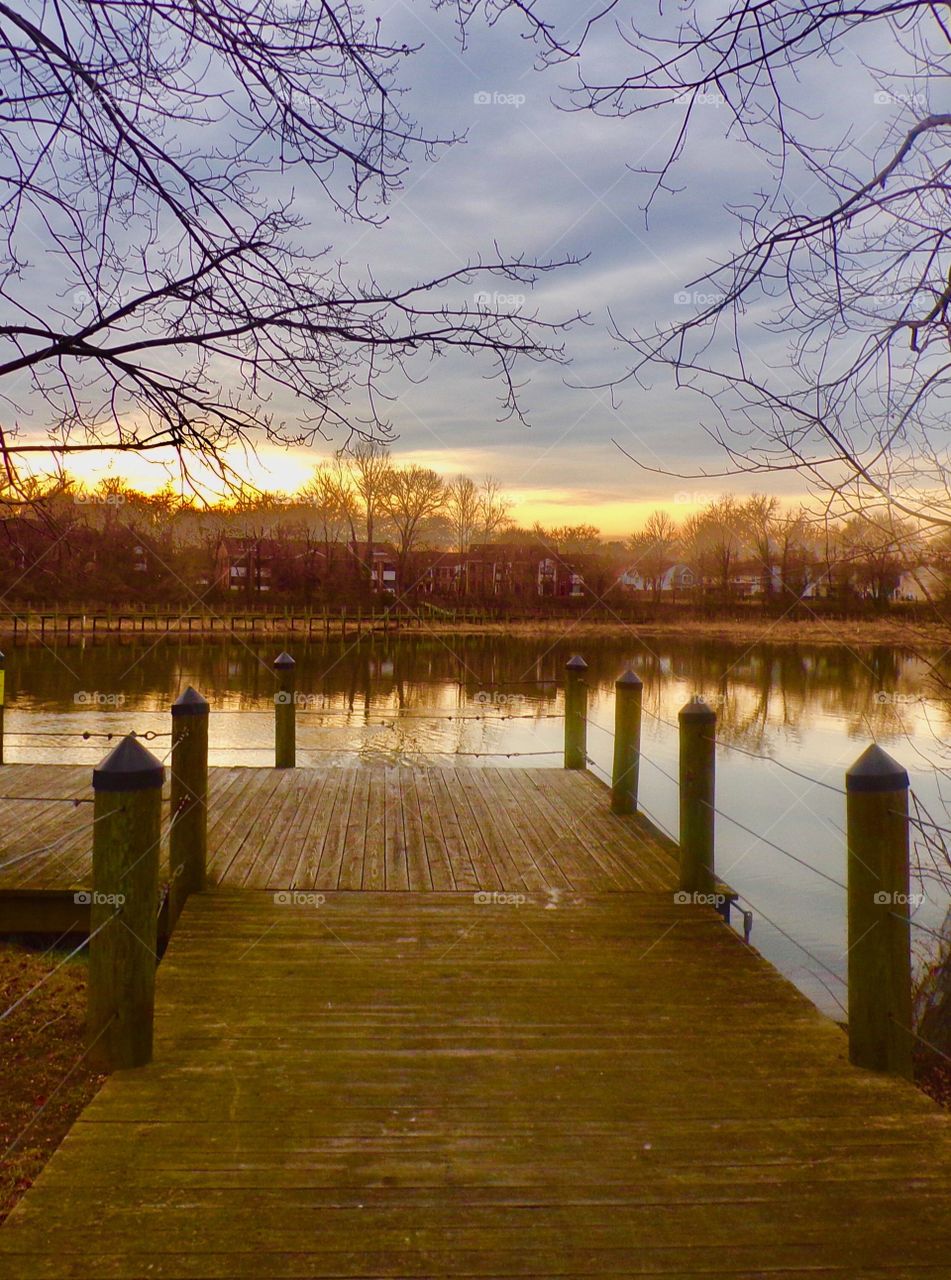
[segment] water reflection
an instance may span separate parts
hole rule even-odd
[[[309,710],[371,713],[380,708],[460,709],[471,704],[503,708],[508,694],[525,709],[552,710],[558,707],[565,660],[580,648],[589,666],[589,685],[607,692],[626,665],[635,667],[645,684],[645,709],[666,715],[678,697],[700,692],[719,709],[721,736],[755,750],[768,749],[785,735],[799,733],[820,717],[835,717],[849,737],[899,738],[915,727],[922,695],[929,700],[932,723],[939,734],[947,730],[948,701],[930,672],[935,660],[939,677],[951,675],[948,660],[883,645],[858,651],[836,646],[741,645],[710,641],[548,641],[498,637],[440,637],[425,635],[397,640],[324,643],[290,642],[297,664],[297,687]],[[92,713],[100,711],[164,711],[186,683],[194,683],[217,708],[232,711],[266,708],[276,686],[271,666],[277,645],[166,640],[155,643],[86,643],[17,647],[7,657],[7,703],[19,710]]]
[[[299,763],[400,760],[438,764],[560,766],[562,681],[566,659],[579,650],[587,661],[590,692],[588,750],[596,773],[611,769],[614,679],[630,664],[645,681],[641,804],[660,826],[677,835],[677,711],[690,695],[701,693],[719,710],[717,869],[754,905],[754,942],[828,1012],[838,1016],[846,964],[844,897],[834,884],[845,876],[844,799],[841,793],[845,770],[871,740],[877,740],[907,765],[916,794],[937,819],[949,825],[934,766],[942,762],[949,721],[948,658],[886,646],[855,650],[837,646],[743,645],[703,640],[613,640],[436,636],[424,633],[411,637],[306,643],[302,637],[286,642],[297,661]],[[273,762],[274,643],[167,640],[144,643],[109,641],[15,647],[7,653],[7,760],[97,762],[109,744],[104,737],[82,739],[81,733],[168,732],[168,705],[191,683],[212,702],[211,762],[268,766]],[[930,880],[917,919],[931,927],[941,926],[948,901],[942,885]],[[151,746],[162,756],[169,740],[157,736]]]

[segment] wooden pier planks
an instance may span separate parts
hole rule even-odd
[[[388,766],[376,765],[317,769],[211,768],[209,784],[209,880],[231,887],[314,890],[341,889],[439,891],[482,888],[516,892],[575,889],[589,891],[676,887],[676,862],[670,848],[637,820],[610,815],[604,788],[590,775],[560,770]],[[10,765],[0,767],[0,795],[38,798],[1,801],[0,863],[12,863],[0,872],[0,888],[64,890],[87,887],[91,881],[92,805],[65,801],[91,798],[90,770],[78,766]]]
[[[328,893],[322,905],[278,905],[269,892],[215,890],[189,900],[158,976],[155,1063],[111,1077],[0,1232],[0,1275],[23,1280],[261,1277],[704,1277],[867,1280],[945,1280],[951,1248],[951,1151],[948,1116],[905,1082],[860,1071],[848,1064],[845,1036],[706,908],[676,905],[670,893],[536,894],[517,906],[461,893]]]

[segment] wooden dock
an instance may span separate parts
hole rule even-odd
[[[345,889],[434,891],[497,889],[522,892],[573,888],[585,891],[676,888],[676,848],[639,817],[617,818],[606,810],[604,787],[590,774],[547,769],[366,767],[311,769],[213,768],[209,770],[208,874],[212,884],[255,889]],[[78,891],[91,885],[91,771],[87,766],[9,765],[0,767],[0,807],[0,865],[0,890]]]
[[[209,808],[209,891],[189,897],[157,974],[154,1061],[111,1077],[0,1231],[0,1276],[18,1280],[174,1278],[702,1276],[786,1280],[947,1280],[951,1255],[951,1147],[948,1116],[903,1079],[850,1066],[847,1039],[708,907],[678,902],[675,851],[642,818],[611,815],[605,788],[582,770],[344,768],[311,770],[212,769]],[[5,828],[2,862],[33,843],[63,838],[62,846],[8,869],[3,888],[50,892],[88,883],[91,806],[56,805],[55,793],[88,796],[89,770],[0,768],[2,794],[49,798],[6,802],[15,809],[36,805],[29,832]]]
[[[845,1037],[708,909],[676,905],[669,893],[538,895],[518,905],[459,893],[340,893],[317,905],[276,904],[271,893],[222,890],[191,898],[159,972],[154,1064],[113,1075],[0,1233],[0,1274],[12,1277],[155,1277],[692,1276],[947,1278],[951,1244],[951,1159],[946,1116],[908,1084],[851,1068]]]

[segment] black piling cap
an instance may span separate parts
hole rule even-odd
[[[192,686],[188,686],[172,705],[171,712],[173,717],[209,715],[209,705],[206,699],[195,690]]]
[[[93,787],[95,791],[128,792],[161,788],[164,782],[165,772],[163,765],[131,734],[126,737],[110,752],[93,772]]]
[[[846,788],[848,792],[880,793],[906,790],[909,786],[908,771],[876,744],[872,744],[867,748],[846,773]]]
[[[711,721],[716,719],[716,711],[699,696],[695,695],[679,710],[678,720],[700,720]]]
[[[273,667],[277,669],[293,669],[296,665],[295,661],[287,652],[283,652],[273,661]]]
[[[616,687],[638,689],[643,688],[643,683],[633,670],[629,669],[616,680]]]
[[[580,655],[574,655],[566,664],[566,670],[574,672],[587,671],[587,664]]]

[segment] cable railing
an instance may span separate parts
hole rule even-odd
[[[472,751],[436,746],[425,749],[406,749],[401,744],[393,748],[401,755],[423,757],[455,756],[476,758],[501,757],[509,758],[526,757],[545,757],[558,756],[562,754],[561,748],[545,750],[522,751],[503,749],[487,751]],[[297,744],[296,749],[297,753],[331,754],[338,755],[353,754],[354,749],[345,745],[341,746],[303,746]],[[263,745],[240,745],[227,747],[229,752],[262,754],[272,750],[269,744]]]
[[[761,918],[807,957],[835,982],[847,988],[846,980],[810,949],[782,926],[758,904],[752,901],[745,892],[738,890],[731,885],[731,892],[756,916]],[[750,832],[773,848],[806,867],[844,891],[847,887],[801,859],[755,833]],[[641,809],[650,820],[671,839],[676,839],[668,829],[659,822],[642,803]],[[847,1015],[847,1010],[835,992],[825,987],[830,997],[843,1013]],[[592,761],[592,766],[607,777],[607,773]],[[926,930],[934,936],[941,938],[944,936],[932,930]],[[666,777],[675,782],[669,773],[662,771]],[[913,925],[918,923],[913,921],[905,921]],[[717,808],[716,812],[724,816],[721,811]],[[811,975],[818,979],[818,974]]]
[[[93,804],[92,798],[84,797],[52,796],[41,796],[22,794],[16,795],[0,796],[0,802],[18,802],[25,801],[47,803],[66,803],[76,807],[82,804]]]
[[[698,906],[725,899],[727,919],[734,906],[743,912],[745,938],[753,912],[808,959],[818,980],[848,987],[849,1005],[865,1011],[855,1018],[858,1060],[879,1061],[884,1042],[895,1052],[887,1027],[897,1024],[879,976],[881,966],[899,963],[901,949],[881,941],[888,929],[913,930],[945,947],[947,935],[895,907],[909,878],[908,841],[910,830],[940,837],[951,832],[919,807],[904,770],[877,747],[869,748],[847,773],[844,788],[758,752],[717,739],[715,709],[693,698],[674,721],[655,717],[679,732],[680,775],[640,748],[641,686],[635,676],[617,681],[614,728],[588,715],[584,664],[577,658],[567,665],[563,711],[526,712],[480,706],[480,710],[410,707],[323,708],[310,706],[295,687],[293,659],[284,654],[275,666],[279,686],[270,706],[214,710],[191,689],[174,705],[171,730],[85,731],[10,729],[10,739],[82,740],[84,746],[119,739],[119,750],[139,752],[159,774],[157,803],[161,803],[162,764],[142,744],[170,738],[165,758],[172,757],[173,803],[178,769],[188,770],[181,748],[200,725],[205,776],[209,751],[259,756],[273,748],[275,765],[281,769],[330,754],[398,764],[418,760],[447,763],[454,759],[551,761],[563,753],[566,768],[588,770],[606,783],[615,815],[641,814],[678,846],[679,894]],[[741,818],[716,800],[714,763],[719,747],[776,766],[806,783],[836,793],[847,800],[846,879],[842,879]],[[849,982],[809,946],[739,888],[716,879],[715,818],[848,897]],[[274,718],[274,742],[209,743],[208,721],[225,714]],[[638,788],[642,763],[677,790],[680,823],[677,839],[644,803]],[[181,840],[191,848],[192,801],[181,799],[161,837],[180,849],[170,860],[169,913],[180,909],[177,869],[197,853],[181,851]],[[529,741],[466,737],[469,728],[482,730],[528,722],[533,728],[560,720],[564,726],[564,747]],[[73,829],[0,862],[0,871],[11,870],[31,859],[52,855],[77,836]],[[0,796],[1,803],[89,804],[87,797],[48,797],[35,788],[36,794]],[[614,752],[610,770],[587,752],[588,728],[604,737]],[[426,726],[457,725],[455,740],[425,740]],[[361,743],[331,741],[334,734],[358,731],[370,735]],[[877,885],[888,883],[891,896],[886,904],[877,901]],[[92,832],[116,811],[108,809],[93,816]],[[406,735],[394,732],[408,721]]]
[[[846,885],[810,863],[749,827],[734,816],[717,806],[713,806],[714,813],[764,844],[844,891],[846,890]],[[676,787],[680,787],[680,781],[654,759],[650,756],[641,754],[640,759],[655,770]],[[848,793],[842,788],[834,787],[790,768],[788,771],[817,785],[824,786],[844,796]],[[599,730],[613,741],[615,737],[615,731],[589,717],[585,717],[586,724]],[[742,750],[742,754],[773,762],[770,757]],[[716,745],[729,747],[733,744],[718,741]],[[588,762],[594,763],[589,755]]]
[[[752,751],[718,736],[717,747],[728,751],[732,751],[752,759],[760,760],[811,784],[828,790],[844,797],[847,793],[845,789],[803,772],[765,753]],[[679,733],[679,724],[659,715],[642,706],[642,712],[658,722]],[[613,737],[614,731],[591,719],[587,719],[588,724]]]
[[[5,731],[4,737],[35,737],[80,738],[86,741],[93,739],[111,741],[129,736],[148,741],[171,736],[170,732],[128,729],[124,731],[97,731],[47,730],[25,730],[14,727]]]
[[[901,1007],[895,994],[912,988],[911,939],[912,930],[946,952],[951,950],[951,935],[892,907],[917,901],[907,890],[912,875],[910,833],[917,830],[940,841],[948,868],[951,860],[941,838],[951,831],[925,813],[911,789],[907,772],[876,745],[870,746],[846,772],[845,787],[717,737],[717,712],[700,698],[691,699],[681,710],[676,722],[647,711],[653,718],[678,732],[680,764],[678,777],[640,746],[642,684],[630,671],[616,682],[614,728],[588,715],[584,662],[573,658],[566,671],[566,766],[589,768],[609,785],[614,812],[645,814],[664,835],[673,836],[645,806],[638,791],[642,763],[677,789],[680,817],[680,881],[684,900],[720,906],[722,889],[715,873],[714,819],[725,822],[843,894],[846,900],[848,979],[786,926],[731,884],[727,897],[744,904],[808,959],[816,971],[809,970],[847,1017],[853,1062],[910,1075],[912,1031],[901,1027]],[[719,749],[772,764],[805,783],[842,796],[846,804],[847,828],[842,831],[847,874],[844,881],[719,805],[715,795],[715,762]],[[589,727],[613,747],[613,766],[610,773],[586,752]],[[946,890],[951,879],[947,870],[936,865],[934,877]],[[844,986],[848,993],[848,1012],[833,987]]]
[[[847,886],[827,873],[771,840],[761,833],[754,830],[729,813],[714,804],[712,808],[713,813],[729,822],[745,833],[830,883],[843,891],[847,891]],[[676,778],[650,757],[643,757],[645,763],[656,770],[676,787],[680,785]]]
[[[525,729],[562,720],[563,714],[543,711],[529,713],[487,708],[455,711],[431,710],[424,708],[316,709],[294,703],[295,750],[312,759],[346,756],[371,750],[376,734],[406,731],[385,750],[398,750],[402,757],[441,759],[460,757],[475,760],[557,757],[560,749],[534,750],[515,741],[503,744],[493,741],[493,730]],[[24,763],[43,758],[58,747],[73,752],[76,763],[88,757],[101,744],[117,744],[129,736],[148,743],[169,741],[172,732],[153,728],[103,729],[76,731],[66,728],[30,729],[15,725],[8,728],[3,740]],[[252,741],[235,741],[233,732],[209,744],[216,764],[249,757],[253,764],[262,763],[275,748],[275,740],[251,735]],[[275,722],[275,702],[268,708],[249,708],[236,713],[252,725]],[[422,745],[413,740],[417,728],[427,738],[429,728],[442,737]],[[458,741],[446,741],[446,730],[459,728]],[[471,735],[481,730],[483,741]],[[214,718],[231,712],[213,712]]]
[[[62,959],[25,993],[12,1002],[4,1011],[0,1012],[0,1024],[9,1017],[61,969],[78,955],[116,918],[121,914],[121,906],[92,930],[73,948]]]

